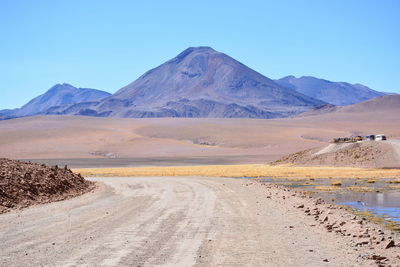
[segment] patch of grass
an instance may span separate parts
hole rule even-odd
[[[325,191],[327,192],[340,190],[340,187],[336,186],[316,186],[315,189],[317,191]]]
[[[382,226],[390,230],[395,231],[400,231],[400,224],[396,222],[385,219],[386,218],[379,217],[367,210],[363,211],[359,211],[351,207],[347,206],[342,206],[344,209],[351,213],[364,218],[372,222]]]
[[[74,169],[74,171],[80,173],[85,176],[123,176],[127,177],[134,176],[201,176],[224,177],[247,177],[260,178],[265,177],[287,179],[326,179],[333,178],[337,179],[348,178],[355,179],[361,177],[367,179],[373,179],[386,178],[395,179],[400,181],[400,169],[372,169],[344,167],[305,167],[283,166],[274,166],[259,164],[248,164],[246,165],[214,165],[192,166],[153,167],[119,168],[96,168]]]
[[[390,189],[400,189],[400,185],[395,184],[393,185],[388,185],[387,188]]]
[[[349,186],[347,187],[346,188],[346,189],[354,192],[372,192],[376,191],[376,189],[371,187],[355,186]]]

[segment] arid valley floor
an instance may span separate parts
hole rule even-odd
[[[72,163],[74,158],[86,160],[86,164],[90,166],[90,159],[97,159],[111,166],[119,167],[118,160],[124,166],[129,165],[125,160],[130,158],[133,165],[136,157],[144,165],[151,165],[152,159],[167,162],[169,158],[174,166],[181,159],[200,158],[212,158],[204,164],[217,164],[223,162],[233,164],[256,163],[266,163],[301,150],[324,146],[333,138],[354,135],[362,135],[384,133],[391,139],[400,139],[400,122],[398,101],[392,104],[381,100],[369,103],[362,103],[343,108],[335,112],[293,118],[264,120],[258,119],[168,118],[134,119],[102,118],[71,116],[50,116],[21,118],[0,122],[0,148],[3,157],[22,159],[69,159]],[[379,111],[373,111],[376,105],[383,106]],[[189,161],[189,165],[197,161]]]
[[[295,1],[291,0],[219,1],[95,1],[10,1],[0,0],[0,134],[0,267],[272,267],[368,266],[400,267],[400,0],[372,1]]]

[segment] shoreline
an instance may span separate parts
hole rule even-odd
[[[396,266],[400,265],[400,232],[394,231],[372,219],[366,214],[357,211],[348,206],[335,204],[328,204],[322,198],[310,195],[306,192],[293,189],[283,185],[277,185],[257,180],[254,180],[258,183],[272,191],[267,196],[268,199],[275,200],[279,202],[286,200],[293,199],[286,205],[291,205],[291,209],[296,209],[303,215],[301,219],[311,227],[323,228],[329,235],[334,235],[338,236],[355,252],[359,254],[362,259],[375,261],[376,264],[383,266],[387,264]]]

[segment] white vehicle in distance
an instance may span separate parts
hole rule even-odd
[[[387,140],[386,136],[381,134],[380,135],[376,135],[375,138],[376,141],[382,141]]]

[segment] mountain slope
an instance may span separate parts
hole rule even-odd
[[[295,90],[301,93],[334,105],[342,106],[354,104],[360,102],[380,96],[385,95],[385,93],[379,92],[360,84],[351,84],[343,82],[334,82],[309,76],[305,76],[298,78],[292,76],[288,76],[275,81],[282,86]]]
[[[187,49],[174,58],[159,66],[147,72],[135,81],[120,90],[112,96],[101,101],[94,105],[82,109],[70,108],[73,112],[62,110],[53,110],[51,114],[71,114],[105,116],[122,117],[237,117],[268,118],[288,116],[302,112],[325,103],[290,89],[282,87],[270,79],[260,74],[228,56],[218,52],[208,47],[198,47]]]
[[[393,115],[397,116],[400,112],[400,95],[396,94],[388,94],[372,99],[367,100],[362,102],[347,106],[338,106],[326,105],[303,113],[298,115],[297,117],[304,117],[321,115],[326,114],[342,114],[361,113],[365,114],[372,113],[379,114],[384,112],[385,116]]]
[[[348,106],[344,107],[340,107],[337,112],[345,113],[362,112],[394,112],[394,114],[399,114],[400,110],[400,95],[396,94],[389,94],[365,101]]]
[[[62,106],[92,101],[97,101],[111,95],[106,92],[94,89],[82,88],[77,88],[65,83],[63,84],[58,84],[49,89],[47,92],[33,99],[22,107],[18,109],[10,110],[4,110],[0,111],[0,120],[2,114],[4,118],[21,117],[35,115],[39,114],[43,114],[49,109],[58,106]]]

